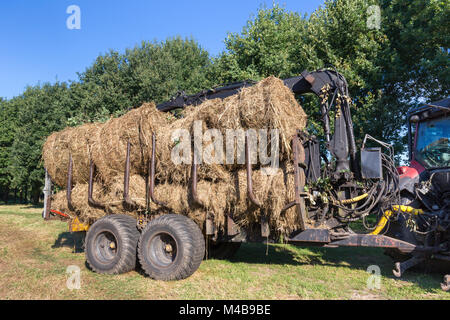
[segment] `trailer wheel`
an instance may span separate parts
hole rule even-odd
[[[140,235],[136,225],[136,219],[125,215],[109,215],[95,222],[89,230],[88,230],[85,243],[86,257],[87,262],[93,271],[103,274],[119,274],[128,272],[134,270],[136,266],[136,253],[137,243]]]
[[[204,237],[199,227],[191,220],[184,216],[173,214],[169,214],[160,217],[148,223],[141,235],[138,246],[138,253],[139,261],[143,269],[148,276],[154,279],[168,281],[185,279],[194,273],[200,265],[203,259],[205,251]]]
[[[223,260],[226,260],[232,258],[237,252],[241,246],[241,242],[210,242],[208,250],[208,258]]]

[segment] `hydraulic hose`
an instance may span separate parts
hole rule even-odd
[[[352,204],[360,201],[368,197],[370,195],[367,193],[364,194],[356,197],[355,198],[343,200],[333,201],[333,204],[338,205]]]

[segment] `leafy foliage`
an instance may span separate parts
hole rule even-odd
[[[140,45],[128,50],[123,54],[113,51],[98,57],[92,66],[79,75],[79,82],[72,83],[71,91],[74,101],[78,101],[80,110],[71,121],[72,124],[82,123],[94,120],[99,121],[107,120],[111,115],[117,116],[122,114],[131,108],[136,107],[147,101],[162,102],[169,99],[179,91],[184,91],[188,93],[194,93],[209,86],[205,71],[210,64],[209,54],[204,50],[193,40],[176,37],[160,43],[154,42],[144,42]]]
[[[323,7],[318,8],[310,17],[302,17],[278,6],[260,10],[254,19],[250,20],[240,33],[229,34],[225,42],[227,50],[214,60],[215,77],[223,82],[249,78],[259,79],[271,75],[286,77],[296,75],[305,70],[314,70],[326,66],[333,66],[346,77],[355,108],[352,109],[357,143],[361,143],[366,133],[393,144],[398,154],[405,152],[404,129],[406,111],[421,99],[437,99],[449,95],[449,62],[448,53],[450,10],[448,2],[431,0],[413,2],[402,0],[377,2],[370,0],[327,0]],[[317,100],[306,97],[299,98],[310,119],[310,128],[319,136],[322,132]],[[371,5],[381,5],[381,28],[369,28],[367,24]]]
[[[69,90],[66,84],[57,83],[53,85],[47,83],[42,86],[28,87],[23,95],[12,100],[11,103],[16,106],[17,114],[15,115],[16,125],[14,129],[14,140],[10,149],[10,162],[8,170],[12,177],[11,186],[20,190],[31,192],[32,200],[36,203],[39,199],[44,178],[41,157],[42,145],[45,139],[51,132],[60,130],[66,126],[66,121],[73,113],[73,101],[70,99]]]

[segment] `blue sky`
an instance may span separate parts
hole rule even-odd
[[[228,32],[239,32],[251,16],[261,5],[272,6],[272,0],[183,1],[179,0],[164,1],[136,0],[121,1],[117,0],[15,0],[0,2],[0,97],[11,98],[22,93],[27,85],[49,82],[73,80],[77,79],[77,72],[81,72],[91,65],[97,56],[112,49],[122,52],[127,48],[133,47],[144,40],[163,40],[171,36],[192,37],[214,56],[224,50],[223,42]],[[323,4],[323,0],[282,0],[277,2],[291,11],[309,14]],[[81,30],[69,30],[66,25],[66,21],[70,15],[65,10],[71,5],[77,5],[81,12]]]

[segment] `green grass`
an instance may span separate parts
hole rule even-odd
[[[402,279],[393,278],[391,271],[393,264],[389,257],[385,256],[382,249],[362,248],[301,248],[288,245],[269,245],[267,256],[265,244],[244,244],[231,261],[208,260],[203,262],[198,271],[188,279],[175,282],[154,281],[137,271],[118,276],[102,275],[91,272],[86,266],[84,254],[79,247],[74,247],[74,236],[67,231],[67,224],[59,221],[44,222],[41,218],[41,209],[22,205],[0,206],[0,299],[270,299],[450,299],[450,294],[440,290],[441,274],[422,274],[408,271]],[[70,291],[65,284],[69,276],[65,270],[70,265],[75,265],[81,268],[81,289]],[[370,265],[379,265],[382,275],[380,289],[369,290],[366,285],[369,275],[366,271]]]

